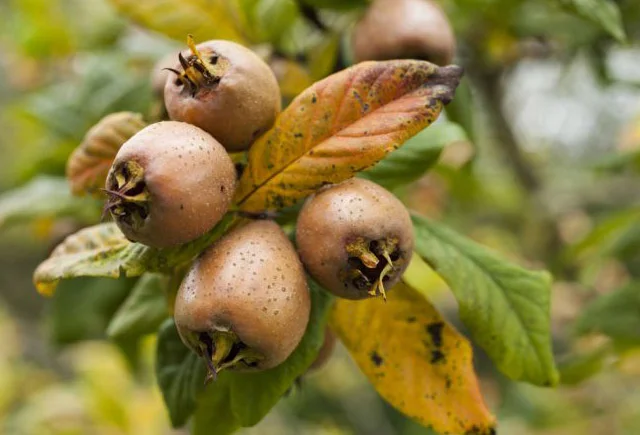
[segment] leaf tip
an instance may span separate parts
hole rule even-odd
[[[34,279],[34,285],[38,293],[43,296],[48,297],[52,297],[57,287],[59,280],[51,281],[53,282],[48,282],[38,281]]]
[[[456,90],[461,80],[465,70],[460,66],[452,64],[447,66],[437,68],[433,74],[428,78],[428,86],[436,86],[440,85],[444,88],[442,94],[439,98],[445,106],[452,101]]]

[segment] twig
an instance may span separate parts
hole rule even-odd
[[[323,33],[327,33],[330,29],[322,22],[316,9],[300,1],[297,2],[301,13],[306,20]]]

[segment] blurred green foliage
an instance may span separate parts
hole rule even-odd
[[[637,277],[640,273],[639,167],[640,119],[631,115],[640,108],[640,2],[633,0],[442,0],[442,5],[454,26],[459,46],[457,61],[467,69],[467,77],[447,111],[448,122],[464,129],[463,135],[446,132],[446,121],[425,132],[434,148],[425,158],[425,169],[440,155],[429,175],[405,174],[416,182],[397,191],[412,208],[447,223],[520,263],[548,266],[555,272],[551,309],[554,342],[564,386],[552,391],[509,382],[491,369],[484,354],[478,349],[477,365],[486,399],[498,416],[502,433],[535,434],[609,433],[631,435],[640,432]],[[158,300],[151,317],[136,315],[136,298],[146,298],[141,280],[84,279],[63,284],[55,300],[41,301],[29,284],[32,269],[63,236],[100,219],[100,202],[70,197],[62,179],[67,157],[91,126],[108,113],[125,109],[153,116],[154,102],[148,76],[155,60],[183,43],[185,28],[164,31],[177,42],[156,33],[172,27],[156,15],[148,22],[155,33],[140,29],[121,14],[124,8],[143,7],[147,2],[92,0],[12,0],[0,3],[0,132],[0,226],[0,295],[5,305],[0,314],[0,431],[8,433],[163,433],[169,425],[158,391],[143,375],[130,376],[125,358],[115,348],[89,341],[117,335],[118,323],[109,323],[114,313],[119,322],[133,322],[145,333],[150,326],[134,322],[144,317],[156,326],[164,317]],[[279,0],[238,0],[216,17],[228,24],[208,31],[228,30],[271,60],[275,55],[293,62],[314,81],[349,63],[348,34],[351,25],[362,13],[367,1]],[[380,400],[341,349],[325,370],[308,378],[264,422],[246,433],[427,434],[431,432],[409,421]],[[615,131],[617,135],[590,135],[571,141],[572,150],[558,146],[572,119],[572,110],[579,106],[608,110],[609,118],[598,112],[580,126],[587,131]],[[552,125],[559,116],[567,121],[542,139],[531,136],[531,118],[520,122],[517,113],[535,101],[521,97],[545,87],[537,114]],[[128,360],[149,365],[152,344],[136,335],[134,345],[122,340],[118,343]],[[423,288],[453,321],[457,321],[456,307],[433,288],[433,279]],[[165,1],[165,10],[189,13],[180,1]],[[443,135],[467,145],[443,147]],[[64,349],[55,354],[48,344],[51,338]],[[563,111],[553,107],[558,100],[566,104]],[[202,30],[215,20],[201,20]]]

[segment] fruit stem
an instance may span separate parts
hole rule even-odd
[[[392,263],[387,263],[384,267],[377,281],[372,287],[369,292],[370,295],[375,296],[381,295],[386,303],[386,299],[387,301],[386,293],[383,282],[383,278],[388,275],[388,273],[392,271],[393,267]]]
[[[211,61],[205,61],[197,47],[194,39],[192,35],[187,35],[187,45],[192,54],[185,58],[180,52],[177,57],[183,69],[183,73],[173,69],[168,69],[176,74],[178,79],[193,98],[201,87],[212,87],[219,82],[223,73],[228,67],[228,62],[218,60],[224,60],[214,53],[211,57]]]
[[[198,347],[200,348],[200,354],[205,360],[208,370],[205,380],[205,384],[217,379],[217,374],[221,371],[233,367],[242,363],[248,367],[263,359],[263,355],[256,351],[244,345],[233,332],[217,330],[203,339],[199,339]]]
[[[146,187],[144,179],[144,170],[142,166],[133,160],[131,160],[116,168],[107,188],[101,190],[107,194],[109,198],[105,205],[105,210],[110,211],[113,216],[120,219],[125,223],[135,228],[141,227],[148,213],[148,204],[150,200],[150,194]]]
[[[346,251],[349,256],[358,258],[363,262],[364,266],[370,269],[374,269],[378,265],[379,261],[378,257],[374,253],[369,250],[369,245],[363,238],[359,237],[354,241],[346,245]]]

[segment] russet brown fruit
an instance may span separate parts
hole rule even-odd
[[[337,296],[349,299],[360,299],[380,295],[385,296],[385,288],[390,288],[399,281],[411,258],[414,240],[412,223],[408,211],[395,196],[380,186],[368,180],[354,178],[337,185],[323,188],[307,200],[299,215],[296,230],[296,238],[299,255],[305,267],[314,278],[328,290]]]
[[[196,45],[189,38],[190,52],[181,53],[172,70],[174,74],[166,82],[164,92],[165,104],[169,115],[172,120],[187,122],[203,129],[216,138],[230,153],[248,149],[255,140],[272,126],[281,108],[281,97],[277,80],[268,65],[257,55],[249,49],[234,42],[222,40],[212,40]]]
[[[352,36],[352,48],[355,61],[402,59],[415,59],[426,60],[441,66],[450,64],[455,54],[456,43],[454,33],[446,16],[438,4],[430,0],[374,0],[364,15],[355,26]]]
[[[292,244],[279,226],[271,221],[254,221],[244,226],[231,231],[202,254],[195,262],[183,281],[176,298],[174,316],[178,331],[185,344],[205,360],[209,368],[210,378],[223,369],[249,370],[262,370],[272,368],[284,362],[295,349],[304,335],[310,316],[310,296],[303,267]]]
[[[236,175],[234,165],[222,145],[207,133],[197,127],[184,123],[172,121],[163,121],[144,128],[124,143],[118,152],[107,177],[105,190],[109,197],[106,207],[128,239],[158,248],[163,248],[183,244],[199,237],[215,226],[228,210],[235,191]]]

